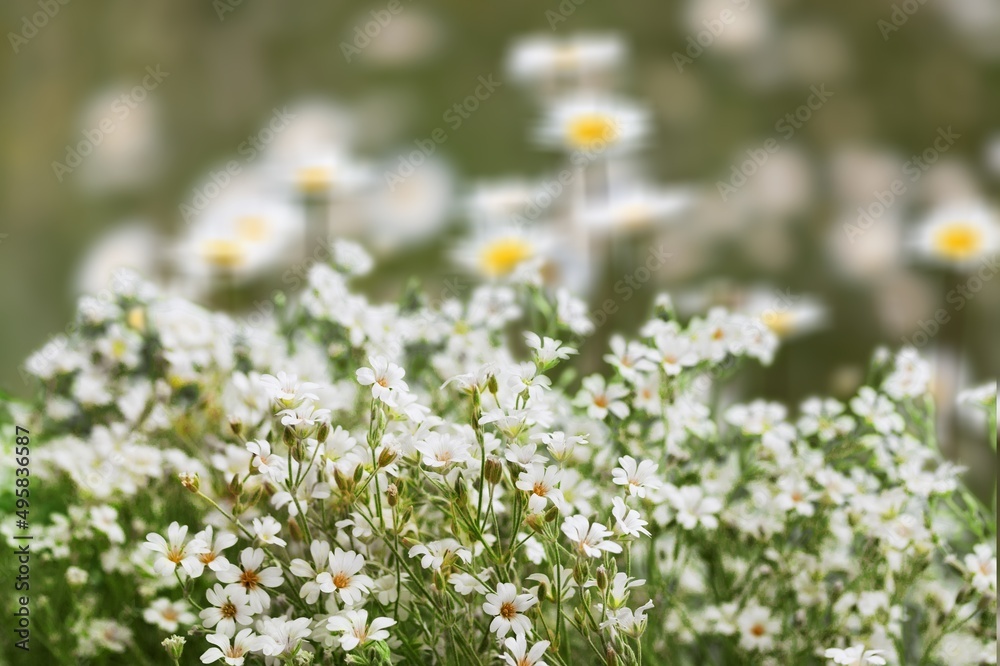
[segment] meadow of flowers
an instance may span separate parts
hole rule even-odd
[[[848,403],[812,396],[793,408],[753,399],[720,408],[720,388],[744,363],[769,363],[778,339],[760,320],[717,309],[682,322],[664,294],[636,339],[612,338],[603,373],[580,377],[573,367],[577,346],[593,330],[582,303],[564,290],[549,294],[528,271],[432,306],[415,290],[398,303],[374,303],[352,291],[351,280],[372,267],[360,246],[340,241],[327,262],[312,266],[303,292],[268,317],[246,322],[164,294],[135,276],[122,274],[114,289],[82,300],[74,329],[28,359],[38,401],[6,405],[14,422],[45,437],[33,450],[35,557],[47,573],[32,588],[36,646],[51,663],[484,664],[955,664],[996,663],[995,515],[961,486],[960,470],[936,452],[927,366],[913,350],[877,353],[866,385]],[[995,388],[986,386],[963,397],[988,411],[995,439]]]

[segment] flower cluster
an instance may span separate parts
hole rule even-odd
[[[351,290],[349,266],[316,264],[302,295],[254,326],[160,294],[132,279],[108,301],[83,300],[75,329],[28,360],[40,388],[37,406],[10,403],[9,410],[48,439],[35,456],[45,487],[67,489],[36,531],[35,550],[67,575],[40,598],[39,623],[55,660],[148,650],[162,639],[172,659],[231,664],[361,663],[568,664],[583,657],[589,663],[946,664],[991,662],[996,648],[995,515],[961,484],[961,470],[937,454],[926,365],[913,350],[877,355],[869,384],[847,402],[810,396],[795,410],[764,400],[736,402],[720,389],[747,359],[770,362],[778,341],[761,320],[719,310],[681,322],[664,296],[635,339],[612,338],[605,372],[581,376],[573,363],[588,331],[584,305],[563,291],[552,296],[530,282],[494,282],[432,307],[409,294],[400,304],[376,304]],[[973,393],[974,401],[995,411],[995,391]],[[362,252],[343,245],[333,255]]]

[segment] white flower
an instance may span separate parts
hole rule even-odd
[[[618,553],[622,552],[622,546],[612,541],[605,541],[606,538],[613,536],[612,532],[599,523],[590,524],[586,517],[577,515],[566,518],[561,527],[562,531],[575,546],[580,553],[592,557],[600,557],[603,552]]]
[[[588,416],[595,419],[602,420],[610,413],[622,419],[629,415],[629,406],[621,399],[629,394],[629,390],[618,384],[606,385],[604,378],[596,374],[585,378],[582,382],[582,388],[576,397],[575,404],[581,407],[586,407]]]
[[[143,619],[148,623],[152,624],[169,633],[175,633],[180,625],[191,625],[197,620],[196,616],[190,612],[188,603],[183,600],[171,601],[163,596],[152,601],[150,606],[143,611]]]
[[[473,593],[484,595],[490,592],[480,580],[488,578],[491,572],[490,570],[484,570],[478,577],[470,573],[459,572],[453,573],[449,576],[449,583],[453,585],[457,593],[466,596]]]
[[[310,545],[310,553],[313,563],[297,558],[291,561],[289,567],[290,572],[297,577],[310,579],[300,587],[300,597],[310,604],[316,603],[321,591],[321,581],[319,577],[323,572],[328,572],[327,568],[329,564],[330,547],[328,542],[314,540]]]
[[[557,307],[557,319],[562,324],[578,335],[588,335],[594,331],[595,327],[588,315],[586,303],[572,296],[566,288],[561,288],[556,291]]]
[[[536,334],[532,332],[526,332],[524,335],[528,347],[535,351],[535,361],[537,365],[545,367],[557,360],[566,360],[572,355],[577,353],[576,349],[567,346],[563,346],[562,341],[547,337],[541,338]]]
[[[929,218],[918,226],[912,240],[912,248],[917,255],[933,263],[967,269],[997,250],[1000,245],[1000,226],[993,212],[978,202],[970,202],[965,204],[952,204],[934,211]]]
[[[182,567],[189,576],[195,577],[201,573],[203,567],[198,560],[198,556],[206,551],[206,547],[200,540],[196,539],[186,542],[188,527],[179,525],[175,520],[169,526],[167,539],[156,533],[147,533],[145,548],[161,554],[154,563],[154,571],[161,576],[171,576],[178,566]]]
[[[204,638],[214,646],[200,656],[201,663],[208,664],[222,660],[229,666],[243,666],[246,655],[260,650],[261,644],[261,638],[253,634],[252,629],[243,629],[230,640],[230,636],[223,633],[211,634]]]
[[[269,596],[264,588],[274,588],[282,585],[284,581],[281,575],[281,568],[274,566],[261,569],[265,554],[261,548],[246,548],[240,554],[240,566],[232,565],[226,569],[217,571],[217,579],[223,583],[235,583],[239,585],[246,591],[249,602],[254,612],[259,613],[270,607],[270,600]]]
[[[633,381],[642,373],[652,372],[657,367],[651,359],[652,351],[638,341],[626,341],[622,335],[616,335],[611,338],[610,344],[612,353],[604,356],[604,360],[616,368],[626,380]]]
[[[561,473],[558,467],[553,466],[531,465],[528,469],[520,474],[515,485],[519,489],[529,493],[529,510],[533,513],[542,513],[547,506],[550,499],[558,508],[565,505],[561,492],[556,486],[560,481]]]
[[[374,583],[370,577],[359,572],[364,568],[365,560],[361,555],[353,551],[344,551],[337,547],[334,552],[329,555],[328,571],[322,572],[315,578],[322,592],[329,593],[338,592],[341,599],[347,605],[352,605],[360,603],[364,596],[369,593]]]
[[[613,500],[613,505],[612,514],[616,521],[615,529],[624,535],[637,538],[641,535],[651,536],[645,528],[648,522],[642,519],[638,511],[628,508],[623,499],[616,496]]]
[[[715,515],[722,509],[722,503],[717,497],[705,496],[701,487],[693,485],[676,488],[669,485],[666,489],[666,495],[676,512],[676,519],[680,525],[689,530],[694,529],[699,523],[704,527],[711,530],[718,527],[718,520]]]
[[[369,357],[370,367],[363,367],[356,371],[357,381],[363,386],[371,386],[372,397],[388,404],[393,405],[395,392],[408,392],[408,386],[402,379],[405,375],[405,370],[399,366],[391,362],[384,356]]]
[[[253,612],[245,591],[241,586],[232,584],[224,587],[217,583],[206,592],[206,597],[210,605],[204,609],[199,614],[205,627],[209,629],[215,627],[217,632],[229,636],[234,636],[237,624],[246,626],[251,624]]]
[[[319,386],[315,383],[307,382],[299,382],[295,375],[289,375],[282,371],[275,376],[265,374],[260,377],[259,381],[265,388],[269,397],[279,406],[283,409],[294,408],[306,400],[318,400],[318,396],[310,391]]]
[[[446,561],[451,562],[455,557],[466,563],[470,563],[472,559],[472,552],[454,539],[447,538],[430,542],[426,544],[417,544],[411,547],[408,553],[410,558],[419,557],[422,568],[440,569]]]
[[[843,414],[844,405],[835,399],[822,399],[814,397],[806,400],[801,406],[801,416],[797,424],[800,433],[806,436],[817,435],[820,440],[824,442],[830,441],[835,437],[849,433],[854,426],[854,420],[849,416]]]
[[[246,448],[253,456],[251,463],[252,467],[269,480],[277,484],[282,483],[286,475],[286,460],[276,454],[272,453],[270,444],[264,440],[255,440],[246,442]]]
[[[303,640],[311,635],[311,629],[312,619],[308,617],[290,619],[283,617],[265,618],[258,622],[258,629],[261,633],[260,650],[266,655],[272,657],[291,655],[298,650]]]
[[[495,616],[489,627],[489,632],[495,632],[499,638],[504,638],[512,629],[516,635],[522,635],[531,630],[531,622],[523,613],[536,603],[537,599],[531,594],[517,594],[517,588],[512,583],[500,583],[495,593],[486,594],[486,601],[482,607],[486,615]]]
[[[205,546],[205,551],[198,555],[198,562],[215,572],[222,571],[231,567],[228,559],[223,555],[223,551],[237,543],[237,537],[231,533],[222,531],[213,537],[214,530],[213,526],[208,526],[203,530],[196,534],[195,538],[201,541]]]
[[[775,637],[781,628],[781,623],[778,619],[772,618],[770,612],[765,608],[755,603],[750,603],[739,615],[736,622],[740,636],[739,643],[742,648],[749,651],[757,650],[767,651],[773,648]]]
[[[884,653],[884,650],[865,650],[865,645],[861,644],[844,649],[834,648],[830,648],[825,651],[824,655],[827,659],[831,659],[835,664],[851,666],[865,666],[869,665],[878,666],[882,666],[886,664],[886,660],[878,655]]]
[[[368,625],[368,611],[363,610],[349,610],[329,618],[326,627],[329,632],[342,632],[340,639],[341,646],[346,652],[372,641],[386,641],[390,635],[387,629],[396,624],[395,620],[385,617],[377,617]]]
[[[779,491],[775,498],[775,506],[784,511],[795,510],[800,516],[813,516],[815,509],[812,503],[818,496],[811,488],[807,480],[790,476],[784,476],[777,481]]]
[[[638,462],[630,456],[619,457],[619,467],[612,470],[613,482],[617,485],[626,486],[629,495],[645,499],[648,490],[658,488],[660,484],[655,475],[658,465],[652,461],[646,460]]]
[[[258,518],[254,518],[252,524],[253,530],[258,539],[265,544],[271,544],[284,547],[288,544],[282,539],[277,536],[281,528],[281,524],[271,516],[266,516],[262,519]]]
[[[548,116],[540,129],[539,138],[543,144],[560,147],[566,151],[588,156],[616,153],[637,147],[649,130],[648,111],[630,102],[616,98],[591,96],[560,100],[550,108]]]
[[[990,544],[979,544],[973,549],[973,553],[966,555],[964,559],[965,566],[972,575],[972,585],[981,593],[995,593],[997,588],[997,559]]]
[[[508,666],[548,666],[540,659],[550,644],[550,641],[540,641],[534,644],[529,651],[524,634],[518,633],[513,637],[505,638],[504,645],[511,654],[501,655]]]
[[[902,416],[896,412],[895,406],[889,398],[880,394],[873,388],[866,386],[859,389],[857,396],[850,401],[851,409],[859,416],[871,423],[875,430],[882,434],[888,434],[900,432],[904,429],[905,423]]]
[[[422,454],[422,462],[429,467],[442,468],[452,464],[466,463],[472,459],[468,443],[458,436],[432,432],[422,441],[417,444],[415,448]]]
[[[117,521],[118,514],[116,509],[108,505],[94,506],[90,512],[91,523],[94,528],[104,533],[112,544],[116,543],[120,544],[125,542],[125,534],[121,527]]]

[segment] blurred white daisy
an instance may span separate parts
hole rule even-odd
[[[912,237],[912,249],[917,256],[931,263],[959,268],[967,268],[995,253],[1000,247],[1000,226],[992,211],[976,202],[965,205],[953,205],[936,210],[916,228]]]

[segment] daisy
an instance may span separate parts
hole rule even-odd
[[[371,391],[374,398],[391,405],[396,392],[408,392],[408,386],[402,379],[405,375],[405,370],[399,366],[391,362],[384,356],[369,357],[370,367],[364,367],[356,370],[357,382],[363,386],[371,386]]]
[[[197,620],[196,616],[190,612],[188,603],[183,600],[174,601],[161,597],[152,601],[149,607],[143,611],[143,618],[146,622],[155,625],[164,631],[170,633],[175,633],[180,625],[191,625]]]
[[[205,552],[207,548],[200,540],[196,539],[186,542],[188,526],[182,526],[175,521],[169,525],[167,539],[156,533],[147,533],[145,547],[160,554],[153,566],[156,573],[162,576],[172,575],[179,565],[190,576],[195,577],[200,574],[203,568],[198,559],[199,555]]]
[[[740,637],[740,647],[749,651],[767,651],[773,648],[775,635],[781,630],[781,622],[773,618],[767,609],[759,605],[751,603],[741,612],[736,621]]]
[[[648,111],[628,101],[609,97],[578,97],[559,101],[552,106],[544,123],[539,129],[538,138],[542,144],[557,147],[569,152],[587,154],[617,153],[637,147],[649,132]]]
[[[654,475],[658,465],[652,461],[646,460],[638,462],[630,456],[619,457],[619,466],[612,471],[613,483],[626,487],[630,496],[646,497],[648,490],[659,488],[660,483]]]
[[[224,586],[217,583],[205,593],[210,606],[202,610],[199,615],[205,627],[209,629],[216,627],[216,631],[227,636],[234,636],[237,624],[246,626],[252,623],[253,610],[250,605],[245,591],[241,586],[232,584]]]
[[[824,655],[827,659],[831,659],[835,664],[851,666],[865,666],[869,665],[878,666],[882,666],[886,664],[886,660],[879,655],[885,652],[884,650],[865,650],[864,644],[859,644],[846,649],[830,648],[825,651]]]
[[[498,638],[503,638],[512,630],[518,635],[522,635],[531,630],[531,621],[523,614],[538,601],[532,594],[517,594],[517,588],[512,583],[500,583],[495,593],[486,594],[486,602],[482,605],[483,610],[487,615],[494,616],[489,628],[489,632],[495,632]]]
[[[612,532],[599,523],[590,524],[584,516],[575,515],[568,518],[563,522],[561,529],[570,541],[574,543],[579,552],[590,557],[600,557],[603,552],[618,553],[622,552],[622,546],[612,541],[605,541],[606,538],[613,536]]]
[[[525,637],[522,633],[505,639],[504,645],[510,653],[509,655],[505,654],[502,657],[508,666],[547,666],[546,662],[540,659],[550,644],[550,641],[540,641],[534,644],[529,650],[527,646]]]
[[[344,551],[337,547],[328,557],[328,570],[318,574],[316,580],[322,592],[329,593],[337,592],[345,605],[353,605],[361,602],[364,596],[368,594],[374,583],[369,576],[359,573],[364,566],[365,560],[361,555],[353,551]]]
[[[264,550],[257,548],[245,548],[240,555],[240,566],[232,565],[227,569],[216,572],[218,580],[223,583],[234,583],[240,585],[246,592],[250,605],[255,613],[259,613],[270,607],[270,597],[264,588],[274,588],[282,585],[284,581],[281,575],[281,568],[274,566],[261,569],[264,558]]]
[[[547,506],[550,499],[557,508],[564,504],[561,492],[556,486],[560,481],[561,472],[558,467],[554,466],[533,465],[520,474],[515,485],[519,489],[529,493],[529,508],[532,513],[542,513]]]
[[[276,454],[272,453],[270,444],[264,440],[254,440],[246,443],[246,448],[253,456],[251,463],[252,467],[269,480],[277,484],[282,483],[286,476],[286,461]]]
[[[916,229],[913,237],[912,248],[917,256],[933,263],[967,269],[996,251],[1000,245],[1000,227],[993,212],[978,203],[965,205],[952,205],[937,210]]]
[[[271,516],[266,516],[262,519],[258,518],[254,518],[252,524],[253,530],[258,539],[264,544],[271,544],[284,547],[288,543],[277,536],[281,528],[281,524]]]
[[[233,637],[231,642],[229,635],[222,633],[207,635],[204,639],[214,646],[200,656],[201,663],[208,664],[222,660],[229,666],[243,666],[247,654],[260,650],[262,643],[261,639],[253,633],[252,629],[243,629]]]
[[[628,508],[623,499],[619,497],[613,497],[613,505],[612,514],[616,521],[615,526],[615,530],[626,536],[637,538],[643,535],[650,536],[650,533],[644,528],[649,522],[642,519],[638,511]]]
[[[363,610],[349,610],[329,618],[326,627],[329,632],[342,632],[340,639],[341,647],[346,651],[350,651],[359,646],[372,641],[386,641],[390,635],[387,628],[396,624],[395,620],[385,617],[374,618],[369,626],[368,621],[368,611]]]
[[[582,387],[577,396],[574,403],[578,406],[587,408],[587,415],[591,418],[601,420],[607,417],[609,412],[623,420],[629,413],[629,407],[621,398],[628,396],[629,390],[619,384],[606,385],[604,378],[600,375],[594,374],[582,380]]]

